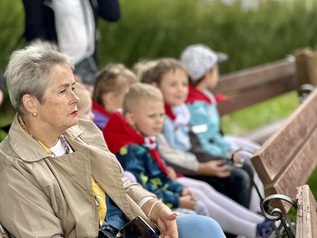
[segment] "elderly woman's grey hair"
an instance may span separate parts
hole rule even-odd
[[[68,56],[60,53],[54,49],[50,44],[39,43],[39,44],[30,45],[20,50],[14,51],[11,55],[8,65],[4,74],[11,103],[13,107],[19,114],[23,115],[25,111],[21,101],[24,94],[29,94],[36,97],[41,104],[45,101],[45,92],[51,83],[51,71],[55,65],[68,65],[73,71],[74,67],[72,59]]]

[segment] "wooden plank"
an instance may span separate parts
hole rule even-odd
[[[296,229],[296,237],[299,238],[317,238],[317,212],[316,214],[317,205],[316,201],[308,185],[304,185],[299,187],[298,188],[298,192],[296,197],[297,199],[297,206]]]
[[[307,139],[305,144],[296,153],[293,158],[284,170],[277,176],[276,180],[272,183],[267,185],[266,191],[267,195],[276,194],[282,194],[292,198],[295,198],[297,192],[296,188],[306,183],[314,170],[317,164],[317,129],[315,128],[313,134]],[[287,204],[276,201],[273,206],[277,206],[287,212],[289,210],[290,206]]]
[[[316,127],[317,123],[316,117],[317,113],[317,90],[311,93],[307,98],[286,121],[281,128],[268,139],[254,155],[251,160],[262,182],[266,185],[273,182],[278,174],[283,172],[291,161],[293,157],[304,143]]]
[[[274,81],[277,79],[287,78],[296,76],[296,68],[295,64],[294,59],[287,58],[282,60],[281,60],[261,65],[242,70],[227,74],[221,76],[216,88],[213,89],[213,92],[218,93],[222,93],[226,94],[226,93],[238,90],[245,88],[253,88],[253,87],[261,84],[265,84],[269,82]]]
[[[228,114],[245,108],[267,100],[288,92],[292,91],[297,89],[297,84],[295,78],[291,78],[289,79],[285,79],[272,82],[266,85],[260,85],[248,91],[242,91],[235,95],[229,97],[227,101],[224,101],[218,104],[218,108],[220,115]]]

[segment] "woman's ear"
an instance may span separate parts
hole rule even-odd
[[[30,95],[31,94],[24,94],[22,97],[22,102],[24,109],[28,112],[34,114],[32,113],[37,112],[36,106],[37,102],[35,101],[37,101],[35,97]]]

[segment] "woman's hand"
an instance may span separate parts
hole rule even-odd
[[[157,224],[160,230],[160,237],[165,238],[178,238],[178,233],[176,219],[176,213],[174,213],[169,209],[163,209],[159,211],[157,218]]]
[[[160,237],[163,238],[178,238],[178,233],[176,219],[176,213],[172,212],[164,203],[160,202],[158,202],[153,206],[152,210],[149,215],[150,220],[156,223],[158,226],[160,230]],[[147,205],[147,206],[148,211],[153,204],[156,201],[150,200]]]

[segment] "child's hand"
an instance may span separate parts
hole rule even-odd
[[[197,201],[197,197],[194,192],[193,192],[189,189],[188,188],[184,188],[181,192],[181,196],[190,196],[192,200]]]
[[[226,165],[223,165],[223,161],[221,160],[213,160],[215,161],[210,161],[202,163],[199,164],[198,170],[198,174],[201,175],[209,176],[213,176],[221,178],[225,178],[229,176],[230,176],[230,171]]]
[[[195,207],[197,200],[193,200],[191,196],[189,195],[185,195],[187,196],[180,196],[179,199],[179,207],[183,208],[192,209],[190,210],[195,210]]]
[[[230,153],[232,156],[232,158],[233,162],[237,163],[241,163],[241,158],[238,154],[230,152]]]
[[[169,166],[167,167],[168,171],[168,175],[167,176],[172,180],[176,179],[176,173],[174,169],[171,167]]]

